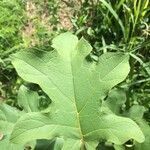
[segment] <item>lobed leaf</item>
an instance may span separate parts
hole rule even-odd
[[[20,52],[12,56],[12,62],[19,75],[25,80],[39,85],[48,96],[52,99],[51,109],[50,113],[31,112],[22,116],[17,122],[11,135],[11,141],[15,143],[24,143],[31,140],[38,139],[52,139],[56,137],[60,137],[64,139],[63,149],[66,150],[73,148],[74,150],[85,149],[85,148],[90,150],[94,149],[101,139],[105,139],[110,142],[117,144],[121,144],[132,138],[139,142],[144,142],[144,137],[142,132],[136,123],[130,119],[116,116],[115,114],[106,112],[101,109],[101,100],[106,96],[110,89],[125,79],[128,74],[130,69],[128,61],[129,57],[127,54],[117,53],[104,53],[99,59],[97,63],[93,62],[88,62],[86,59],[92,49],[88,42],[82,38],[78,41],[77,37],[69,33],[65,33],[58,36],[53,40],[52,45],[55,50],[51,52],[45,52],[45,53],[29,51]]]

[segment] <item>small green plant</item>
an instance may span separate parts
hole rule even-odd
[[[116,85],[125,80],[130,70],[129,63],[129,54],[115,53],[112,52],[106,53],[100,56],[97,62],[93,61],[89,61],[89,55],[92,49],[88,42],[82,38],[80,40],[75,36],[70,33],[64,33],[53,39],[52,44],[54,50],[50,52],[28,51],[20,52],[12,55],[12,62],[20,77],[24,79],[25,81],[38,84],[49,97],[52,101],[48,108],[44,110],[38,110],[38,96],[35,92],[31,96],[20,93],[19,96],[19,104],[23,109],[21,116],[15,124],[10,133],[10,142],[24,145],[29,142],[39,139],[55,139],[57,146],[53,149],[68,150],[73,148],[75,150],[95,150],[100,141],[106,140],[106,141],[114,144],[116,148],[131,139],[132,139],[140,143],[144,141],[144,136],[139,126],[132,120],[126,117],[116,115],[119,109],[112,109],[115,104],[103,100],[108,94],[109,91]],[[8,133],[1,127],[3,132],[7,135]],[[20,91],[27,91],[24,88]],[[120,108],[120,104],[115,106]],[[8,120],[7,125],[12,120]]]

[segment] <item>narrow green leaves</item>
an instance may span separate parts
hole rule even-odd
[[[123,35],[124,33],[124,38],[126,36],[125,33],[125,29],[123,24],[121,20],[117,14],[113,9],[111,5],[110,4],[105,1],[107,0],[100,0],[108,9],[112,14],[116,20],[117,20],[122,30]]]

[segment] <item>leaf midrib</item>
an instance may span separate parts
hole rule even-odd
[[[72,62],[70,59],[68,62],[70,65],[72,78],[73,88],[74,98],[74,102],[71,100],[70,99],[65,93],[61,91],[59,87],[55,84],[51,78],[41,70],[40,70],[32,65],[31,63],[27,62],[26,62],[20,58],[19,58],[15,56],[16,58],[22,61],[28,65],[31,66],[41,74],[43,75],[55,85],[53,86],[56,86],[61,93],[68,99],[69,99],[69,101],[73,103],[75,106],[75,110],[77,118],[77,122],[79,130],[79,133],[81,137],[82,142],[83,140],[83,136],[81,127],[80,123],[79,114],[77,107],[75,98],[76,98],[75,83],[73,73],[73,67]],[[38,57],[40,59],[37,55],[36,57]]]
[[[72,78],[73,88],[74,97],[74,101],[76,113],[77,119],[77,123],[79,127],[79,133],[81,137],[81,140],[83,143],[84,139],[82,132],[82,128],[81,127],[79,114],[76,102],[76,91],[75,87],[74,74],[73,67],[71,59],[71,56],[70,59],[70,65]]]

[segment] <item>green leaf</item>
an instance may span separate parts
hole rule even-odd
[[[2,59],[0,57],[0,65],[2,63],[3,64],[4,63]]]
[[[9,106],[5,104],[0,104],[0,137],[1,135],[0,140],[0,149],[5,150],[22,150],[24,149],[24,145],[23,144],[19,145],[21,144],[16,144],[10,143],[9,138],[14,126],[14,124],[20,115],[18,111],[16,109]]]
[[[120,145],[114,145],[114,149],[117,150],[126,150],[124,146]]]
[[[112,7],[111,4],[107,3],[107,1],[105,0],[100,0],[104,5],[104,7],[105,5],[114,17],[120,26],[123,34],[124,34],[124,38],[126,36],[125,33],[125,29],[121,19],[119,17]]]
[[[37,140],[37,144],[36,145],[35,150],[42,150],[40,149],[45,150],[51,150],[49,149],[57,150],[61,150],[63,146],[64,140],[61,138],[56,138],[52,140],[47,140],[43,139]]]
[[[39,97],[37,93],[37,92],[32,91],[27,88],[26,87],[22,85],[19,90],[18,95],[18,104],[22,107],[25,112],[37,112],[39,111],[38,106],[39,108]]]
[[[50,113],[45,113],[33,112],[23,115],[18,121],[15,126],[11,136],[11,141],[15,143],[24,143],[36,139],[52,139],[55,137],[62,137],[64,141],[63,149],[66,150],[70,149],[70,144],[76,143],[74,150],[84,149],[84,147],[90,150],[94,149],[99,142],[100,139],[105,139],[110,142],[117,144],[121,144],[132,138],[140,142],[144,142],[144,137],[140,129],[135,122],[130,119],[116,116],[115,114],[107,113],[101,109],[101,99],[105,97],[111,88],[125,79],[129,72],[128,55],[120,53],[104,53],[99,59],[97,63],[93,62],[88,62],[86,58],[92,50],[91,46],[83,38],[78,41],[77,37],[69,33],[65,33],[56,37],[53,41],[53,47],[55,50],[51,52],[38,52],[28,51],[20,52],[12,56],[12,62],[18,73],[24,80],[40,85],[43,90],[52,100]]]
[[[126,99],[126,95],[124,91],[120,89],[113,89],[109,94],[107,100],[106,98],[105,104],[112,112],[118,115],[120,114],[121,108],[124,103],[125,103]]]
[[[129,116],[136,121],[143,132],[145,136],[145,141],[142,143],[137,143],[136,141],[135,145],[135,149],[138,150],[149,150],[150,146],[150,127],[147,122],[143,119],[144,111],[145,113],[145,108],[143,106],[135,105],[131,107],[129,112]]]

